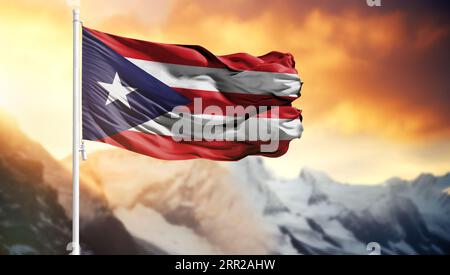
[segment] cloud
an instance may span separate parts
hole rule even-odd
[[[425,144],[446,146],[450,136],[449,86],[450,36],[449,1],[384,0],[382,8],[369,8],[363,0],[336,1],[332,0],[234,0],[220,1],[198,0],[129,0],[126,5],[120,0],[81,1],[81,17],[86,26],[125,36],[168,43],[199,44],[220,55],[244,51],[258,56],[273,50],[294,53],[300,75],[305,82],[302,98],[294,104],[303,110],[305,131],[303,139],[295,142],[288,154],[279,161],[287,161],[286,169],[297,170],[298,160],[315,160],[304,164],[327,171],[333,164],[319,167],[323,153],[310,146],[313,139],[334,147],[344,144],[348,153],[353,145],[357,148],[367,148],[361,138],[370,139],[371,149],[392,156],[386,149],[385,143],[406,147],[402,151],[403,161],[417,157],[431,163],[440,158],[440,167],[448,166],[450,159],[438,156],[439,150],[434,149],[425,154],[417,149]],[[1,47],[0,81],[2,85],[0,104],[16,117],[24,130],[60,158],[70,153],[71,127],[71,14],[65,0],[22,0],[12,1],[0,0],[0,33],[4,38]],[[355,151],[344,156],[336,156],[332,161],[350,164],[363,157]],[[384,168],[377,171],[376,176],[383,177],[395,170],[395,166],[388,172],[379,153],[372,159]],[[424,170],[423,162],[418,163],[411,171]],[[330,172],[334,174],[346,170],[341,167]]]
[[[369,133],[395,140],[413,142],[426,140],[430,138],[447,138],[450,134],[450,113],[447,103],[450,99],[448,74],[450,61],[447,49],[450,45],[449,20],[442,16],[442,9],[450,6],[444,1],[437,1],[432,5],[424,5],[422,1],[387,1],[382,8],[369,8],[363,1],[251,1],[232,0],[228,1],[177,1],[169,20],[161,27],[164,31],[158,37],[165,41],[175,41],[183,43],[198,43],[206,46],[219,55],[235,51],[248,51],[254,54],[260,54],[273,49],[292,52],[296,57],[299,71],[305,82],[303,97],[297,104],[304,109],[305,119],[317,123],[332,119],[348,125],[343,129],[347,134]]]

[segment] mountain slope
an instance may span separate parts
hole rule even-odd
[[[176,161],[165,161],[154,159],[123,150],[110,150],[90,154],[89,160],[81,166],[82,173],[104,189],[108,201],[116,215],[131,233],[154,244],[158,244],[164,250],[172,254],[187,253],[191,254],[246,253],[264,254],[269,252],[272,244],[260,215],[254,215],[254,211],[239,185],[231,180],[227,169],[216,162],[204,160]]]
[[[411,183],[396,178],[377,186],[343,184],[335,181],[323,173],[304,168],[298,178],[293,180],[278,179],[265,167],[261,158],[249,157],[235,163],[220,163],[203,160],[177,161],[163,161],[150,158],[123,150],[111,150],[91,154],[89,161],[82,165],[82,172],[102,187],[115,214],[131,234],[150,243],[171,254],[215,254],[219,253],[280,254],[367,254],[366,245],[371,242],[379,242],[382,254],[446,254],[450,252],[448,232],[450,225],[448,195],[446,191],[450,185],[450,175],[439,177],[423,174]]]
[[[375,186],[343,184],[335,181],[323,173],[304,168],[297,179],[289,180],[277,178],[265,167],[261,158],[249,157],[235,163],[222,163],[203,160],[179,161],[161,161],[122,150],[90,153],[89,162],[82,162],[81,221],[82,248],[89,253],[104,254],[310,254],[367,254],[366,246],[370,242],[379,242],[382,254],[450,254],[450,202],[449,198],[450,174],[440,177],[424,174],[412,181],[394,178]],[[0,112],[0,254],[66,254],[65,245],[70,241],[71,191],[71,174],[61,163],[55,160],[38,144],[27,138],[10,118]]]
[[[71,174],[41,146],[24,135],[12,118],[0,111],[0,254],[67,254],[66,246],[71,240]],[[80,234],[83,250],[92,253],[106,254],[129,253],[134,254],[147,253],[126,230],[121,222],[112,214],[101,190],[86,180],[81,181],[81,230]]]
[[[66,246],[71,237],[70,222],[57,200],[57,193],[51,187],[47,186],[43,183],[42,166],[39,162],[29,160],[20,156],[11,156],[7,157],[0,155],[0,201],[1,205],[0,214],[0,254],[62,254],[66,253]]]
[[[258,158],[247,158],[244,164],[231,165],[236,178],[244,179],[244,175],[256,174],[256,176],[245,178],[242,183],[248,185],[250,189],[269,189],[272,193],[260,192],[257,200],[263,203],[265,209],[273,207],[287,210],[280,212],[263,214],[268,222],[280,230],[275,234],[280,241],[280,253],[289,252],[294,248],[298,253],[307,254],[367,254],[366,245],[370,242],[379,242],[384,254],[449,254],[450,250],[448,233],[450,228],[450,211],[449,196],[447,190],[450,186],[450,174],[440,177],[424,174],[411,182],[398,179],[392,179],[383,184],[374,186],[342,184],[334,181],[325,174],[304,168],[298,179],[286,181],[265,176],[261,179],[260,175],[270,174]],[[273,205],[274,197],[279,199]],[[254,187],[259,184],[264,187]]]

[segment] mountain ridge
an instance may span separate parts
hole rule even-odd
[[[341,254],[364,254],[365,244],[371,241],[377,241],[383,246],[385,254],[448,254],[449,250],[447,233],[450,228],[450,207],[448,194],[445,190],[450,186],[450,179],[448,173],[440,177],[424,174],[411,181],[396,179],[391,179],[380,185],[352,185],[340,183],[333,180],[326,174],[308,169],[303,169],[298,178],[290,180],[276,179],[271,179],[265,182],[282,202],[290,210],[281,215],[266,216],[268,220],[280,229],[281,235],[289,236],[292,244],[300,252],[327,254],[339,252]],[[259,160],[246,159],[255,171],[261,171],[264,167]],[[307,238],[312,239],[311,232],[318,240],[313,244],[307,244]],[[251,185],[259,182],[257,178],[248,180],[247,184]],[[236,175],[243,173],[239,166],[235,165]],[[282,215],[291,215],[288,225]],[[265,197],[262,193],[259,200],[263,201]],[[270,204],[270,199],[265,202]]]
[[[392,178],[379,185],[356,185],[337,182],[325,173],[308,168],[302,169],[296,179],[285,179],[275,176],[259,157],[248,157],[238,162],[225,164],[204,160],[176,161],[162,161],[119,149],[91,153],[88,161],[81,164],[82,199],[81,204],[81,236],[84,252],[98,254],[355,254],[367,254],[366,246],[370,242],[379,242],[382,254],[450,254],[450,200],[449,195],[450,173],[440,176],[423,173],[413,180]],[[65,254],[65,243],[70,240],[71,182],[69,163],[56,161],[42,146],[26,137],[15,123],[0,111],[0,198],[7,206],[0,210],[0,253],[13,254]]]
[[[66,247],[71,240],[72,192],[70,171],[48,153],[43,146],[27,137],[21,130],[13,118],[0,109],[0,200],[2,204],[0,211],[0,254],[68,254]],[[80,201],[80,229],[81,247],[85,253],[114,254],[126,253],[143,254],[144,252],[110,210],[104,196],[100,190],[94,188],[89,182],[82,178],[80,185],[81,194]]]

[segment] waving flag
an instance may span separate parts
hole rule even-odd
[[[180,159],[203,158],[218,160],[236,160],[249,155],[280,156],[286,152],[291,140],[300,137],[302,130],[300,111],[291,106],[292,101],[299,97],[301,85],[292,55],[274,52],[258,57],[240,53],[223,56],[216,56],[200,46],[174,45],[149,42],[116,36],[83,27],[82,85],[83,139],[102,142],[161,159]],[[276,142],[274,150],[265,150],[264,146]]]

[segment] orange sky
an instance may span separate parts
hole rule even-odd
[[[294,53],[300,75],[305,82],[302,98],[295,105],[303,110],[305,130],[302,139],[293,141],[289,152],[283,157],[266,161],[279,175],[296,176],[302,166],[326,171],[336,179],[354,182],[379,182],[391,176],[413,177],[424,171],[440,174],[450,170],[450,152],[449,63],[450,29],[447,14],[449,5],[442,0],[426,6],[426,1],[386,1],[381,8],[368,8],[363,0],[336,1],[316,0],[171,0],[92,0],[82,2],[82,18],[86,26],[125,36],[168,43],[199,44],[219,55],[245,51],[256,56],[274,50]],[[71,153],[71,15],[65,0],[0,0],[0,33],[3,37],[0,52],[0,107],[11,113],[18,121],[24,131],[42,144],[57,158],[62,158]],[[89,148],[105,148],[89,142]]]

